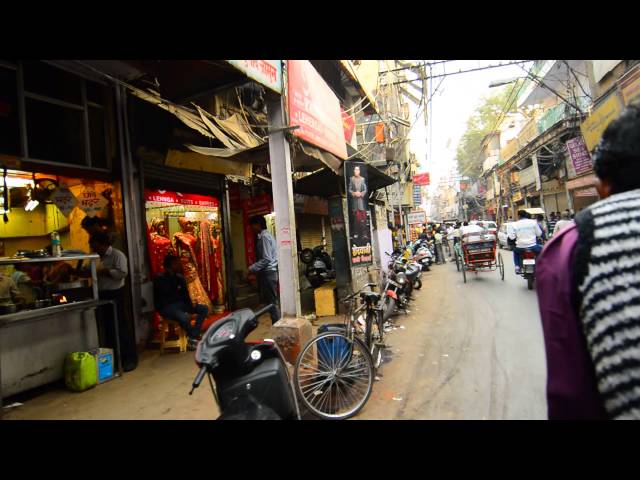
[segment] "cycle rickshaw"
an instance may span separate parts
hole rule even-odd
[[[485,230],[485,231],[469,233],[462,235],[461,242],[456,245],[456,251],[457,255],[456,262],[463,275],[464,283],[467,283],[467,272],[473,272],[477,274],[481,272],[489,272],[499,270],[502,281],[504,281],[504,264],[502,256],[496,249],[497,243],[495,235]]]

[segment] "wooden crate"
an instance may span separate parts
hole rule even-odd
[[[316,314],[318,317],[327,316],[332,316],[337,314],[337,301],[336,292],[337,286],[335,281],[331,281],[314,290]]]

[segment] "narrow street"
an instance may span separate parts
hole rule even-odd
[[[546,419],[545,383],[546,379],[544,347],[535,292],[528,291],[524,280],[513,273],[511,252],[502,250],[505,266],[505,282],[501,281],[498,271],[469,276],[467,285],[453,263],[435,266],[423,275],[423,287],[415,296],[410,315],[395,316],[398,329],[387,336],[388,362],[383,368],[370,400],[358,419]]]

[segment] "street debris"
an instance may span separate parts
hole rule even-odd
[[[403,325],[404,326],[400,326],[401,329],[405,329],[407,328]]]
[[[8,405],[7,405],[2,408],[6,409],[15,408],[24,405],[24,404],[19,402],[15,402],[15,403]]]
[[[392,400],[397,401],[401,401],[404,399],[401,397],[393,397]]]
[[[375,381],[379,381],[382,379],[378,376],[375,376]]]
[[[441,356],[445,357],[449,357],[449,355],[448,354],[444,354]]]

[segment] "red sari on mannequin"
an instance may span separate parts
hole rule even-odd
[[[151,264],[151,273],[153,278],[164,271],[164,265],[163,267],[164,258],[170,253],[174,253],[174,249],[171,241],[168,237],[168,231],[166,222],[161,219],[154,219],[151,224],[150,241],[150,249],[149,249]]]
[[[183,217],[178,220],[182,231],[174,235],[178,255],[183,264],[184,274],[190,298],[194,304],[199,304],[206,305],[210,314],[213,313],[213,308],[212,303],[198,275],[198,259],[196,253],[197,239],[194,234],[194,228],[192,223]]]
[[[198,249],[199,276],[208,295],[212,302],[217,303],[218,293],[218,281],[217,274],[218,268],[216,258],[215,241],[213,237],[213,225],[207,220],[200,222]]]

